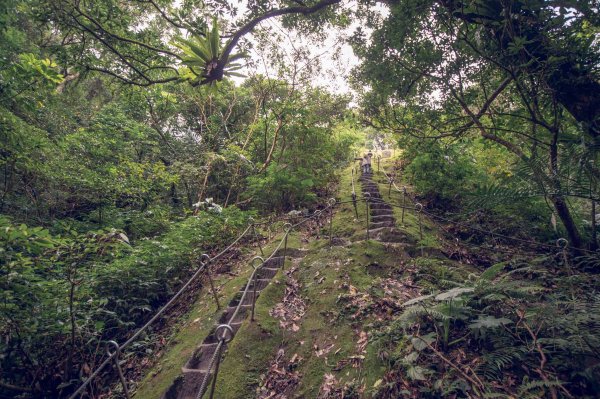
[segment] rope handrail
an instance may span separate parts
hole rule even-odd
[[[69,399],[73,399],[84,391],[91,382],[115,357],[117,353],[128,347],[166,311],[183,293],[191,283],[197,279],[201,273],[205,271],[210,262],[217,260],[222,256],[244,237],[250,230],[255,223],[250,223],[242,233],[230,244],[218,254],[202,263],[196,271],[176,293],[172,296],[170,300],[157,311],[154,316],[141,327],[126,341],[113,352],[109,352],[108,356],[80,386],[74,393],[69,396]]]
[[[354,196],[356,195],[354,179],[355,175],[355,170],[353,166],[352,171],[352,176],[351,180],[352,186],[352,196]]]
[[[471,230],[479,232],[492,237],[492,238],[496,237],[523,243],[541,248],[550,249],[555,249],[556,245],[518,238],[486,230],[469,225],[467,222],[457,222],[434,214],[423,209],[422,212],[428,216],[436,220],[450,223],[467,228]],[[381,169],[383,173],[395,189],[399,192],[403,192],[395,183],[393,179],[386,173],[384,169]],[[589,250],[582,248],[578,248],[577,251],[579,252],[598,255],[598,251]],[[390,204],[389,205],[400,208],[409,209],[414,209],[409,207],[404,207],[400,205]],[[562,238],[558,240],[565,240]],[[371,202],[375,202],[372,199]]]
[[[114,351],[107,350],[107,356],[68,399],[74,399],[79,395],[83,393],[90,384],[104,369],[112,361],[118,361],[118,356],[122,350],[128,347],[162,315],[185,291],[203,272],[207,271],[209,265],[223,256],[232,248],[256,226],[277,224],[283,220],[292,220],[297,217],[290,217],[272,221],[260,222],[252,221],[239,236],[226,247],[213,257],[209,257],[204,254],[202,263],[194,273],[180,288],[171,298],[168,302],[164,305],[142,326],[128,339],[122,345],[118,345],[115,341],[108,341],[108,344],[114,347]],[[338,204],[334,199],[332,204],[331,199],[325,208],[316,211],[311,215],[293,225],[286,223],[290,225],[283,238],[270,256],[262,262],[263,264],[271,259],[280,248],[290,231],[311,219],[322,214],[322,212]],[[227,324],[230,329],[229,325],[239,311],[240,306],[245,298],[248,288],[252,282],[256,274],[256,267],[248,281],[246,289],[240,302],[234,313]],[[121,374],[120,366],[116,364],[120,374]],[[123,387],[127,396],[128,396],[127,388]]]
[[[312,219],[318,217],[326,211],[343,202],[336,202],[333,198],[328,201],[328,205],[323,209],[315,211],[313,214],[294,224],[288,223],[284,224],[284,233],[278,244],[266,259],[259,256],[254,257],[251,261],[251,265],[254,269],[249,277],[244,290],[234,311],[226,323],[220,324],[215,331],[215,337],[218,341],[218,344],[208,366],[200,387],[196,395],[196,399],[201,399],[212,377],[213,380],[210,395],[211,399],[213,397],[220,361],[222,347],[234,337],[233,328],[231,325],[236,318],[240,310],[244,303],[251,286],[253,286],[254,292],[252,308],[252,317],[254,317],[254,309],[256,298],[256,276],[259,268],[264,266],[268,262],[276,255],[285,242],[287,247],[287,242],[288,236],[292,230]],[[260,266],[255,266],[255,260],[261,260]],[[212,368],[215,368],[215,372],[211,373]],[[285,253],[284,258],[283,262],[285,262]]]
[[[396,184],[394,179],[385,172],[385,169],[382,168],[381,170],[388,180],[388,182],[390,182],[397,192],[403,193],[406,189],[406,186],[404,186],[404,190],[400,189]]]

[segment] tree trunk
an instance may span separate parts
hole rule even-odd
[[[550,199],[553,204],[556,211],[564,226],[568,236],[570,246],[576,248],[581,249],[583,246],[582,240],[576,225],[573,219],[565,200],[562,196],[551,196]]]
[[[591,228],[592,226],[591,238],[590,249],[594,251],[598,249],[597,234],[596,210],[596,203],[593,199],[591,202]]]

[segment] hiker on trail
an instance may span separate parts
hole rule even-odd
[[[366,153],[361,160],[361,166],[362,172],[363,174],[368,173],[367,164],[367,158]]]
[[[373,155],[370,151],[369,153],[365,155],[365,169],[364,173],[371,173],[371,159]]]

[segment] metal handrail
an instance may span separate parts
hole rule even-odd
[[[253,270],[248,279],[241,297],[233,313],[229,318],[227,322],[218,326],[214,333],[218,343],[216,350],[208,366],[207,371],[202,381],[199,391],[197,392],[196,399],[201,399],[212,377],[210,397],[212,399],[214,392],[219,367],[222,348],[224,344],[230,341],[233,337],[233,329],[231,325],[232,321],[236,318],[240,310],[243,305],[251,285],[253,286],[254,292],[252,308],[252,319],[254,316],[254,310],[256,299],[256,279],[257,271],[274,257],[285,243],[287,243],[288,236],[293,229],[322,214],[327,210],[332,208],[339,204],[335,199],[331,198],[325,208],[316,211],[312,214],[294,225],[288,224],[287,229],[284,229],[284,234],[279,243],[272,252],[268,258],[264,259],[259,256],[254,257],[250,262]],[[255,266],[255,260],[261,260],[260,266]],[[229,337],[225,337],[225,330],[230,332]],[[215,370],[214,374],[210,373],[214,366]],[[285,255],[283,261],[285,264]]]
[[[126,341],[122,345],[118,345],[115,341],[110,341],[115,348],[114,352],[108,352],[108,356],[80,386],[74,393],[69,396],[69,399],[73,399],[84,391],[94,379],[121,351],[130,345],[147,329],[176,301],[189,286],[200,274],[206,270],[209,263],[214,261],[222,256],[228,251],[246,235],[255,224],[251,223],[247,227],[234,241],[218,254],[201,264],[197,270],[178,291],[152,318],[141,327]],[[123,388],[127,393],[127,387]]]
[[[409,207],[392,204],[388,204],[394,207],[405,209],[416,209],[416,205],[420,205],[418,212],[426,215],[433,219],[440,221],[452,223],[489,236],[511,240],[515,242],[519,242],[540,248],[549,249],[554,249],[555,245],[538,242],[505,235],[498,233],[471,226],[465,222],[458,222],[436,215],[425,210],[421,204],[415,203],[415,207]],[[382,171],[388,180],[397,191],[406,194],[405,185],[402,190],[397,186],[392,178],[382,168]],[[599,252],[585,249],[579,249],[577,250],[586,253],[596,254]],[[567,241],[567,247],[569,242],[564,238],[560,238],[556,241],[561,243],[561,249],[564,241]],[[371,202],[375,202],[372,199]]]

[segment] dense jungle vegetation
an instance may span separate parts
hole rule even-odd
[[[470,265],[469,273],[442,269],[422,256],[413,271],[422,293],[389,311],[390,323],[373,334],[387,367],[374,387],[330,390],[330,397],[599,397],[600,388],[600,301],[597,203],[600,199],[600,5],[594,0],[392,0],[388,1],[294,0],[229,1],[217,0],[3,0],[0,11],[0,398],[67,398],[102,360],[106,340],[124,341],[159,309],[198,267],[201,253],[212,253],[226,246],[253,220],[281,217],[291,211],[312,212],[348,188],[340,184],[358,153],[396,148],[396,157],[386,166],[399,184],[406,185],[426,209],[441,220],[440,235],[459,246],[452,260]],[[349,75],[347,92],[332,91],[322,73],[324,52],[319,46],[336,36],[335,46],[350,45],[357,63]],[[137,360],[155,354],[160,334],[170,323],[164,320],[136,343],[130,355]],[[114,375],[106,371],[92,397],[105,397]],[[417,238],[422,246],[435,247],[436,235]],[[566,239],[566,250],[555,247],[559,238]],[[310,42],[293,45],[298,36]]]

